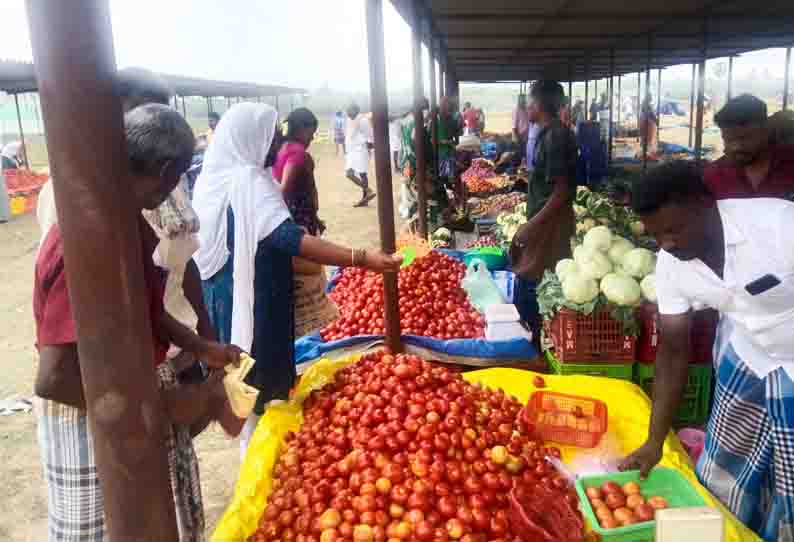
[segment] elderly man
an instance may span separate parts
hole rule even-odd
[[[719,309],[723,319],[716,347],[716,389],[713,407],[706,431],[705,449],[697,465],[698,479],[742,521],[768,541],[794,541],[794,385],[794,257],[794,203],[774,198],[731,199],[717,201],[706,191],[698,166],[688,162],[675,162],[653,169],[633,193],[633,207],[661,248],[656,269],[657,290],[662,340],[658,353],[653,409],[647,442],[624,461],[623,468],[638,468],[644,474],[660,460],[663,446],[687,382],[689,355],[689,328],[695,306]]]
[[[54,542],[101,542],[105,540],[103,500],[95,463],[81,380],[75,324],[73,320],[65,274],[61,233],[56,223],[49,230],[41,246],[36,263],[33,300],[39,362],[35,384],[38,418],[38,435],[49,498],[49,541]],[[166,443],[181,542],[203,540],[204,520],[198,476],[198,465],[192,445],[191,426],[204,419],[221,417],[228,408],[220,371],[206,383],[179,387],[172,365],[165,358],[171,342],[203,359],[212,367],[221,368],[239,358],[239,349],[203,339],[174,319],[165,309],[163,302],[164,283],[162,274],[154,265],[152,258],[158,239],[143,217],[139,215],[146,292],[152,325],[154,350],[151,366],[155,366],[171,426]],[[131,172],[130,204],[138,211],[157,208],[170,194],[189,165],[194,145],[192,130],[178,113],[164,105],[148,104],[130,111],[124,118]]]
[[[717,199],[757,197],[775,197],[794,200],[794,147],[784,141],[776,141],[770,144],[770,129],[767,117],[767,106],[763,101],[749,94],[743,94],[729,101],[714,117],[715,123],[720,127],[725,149],[725,155],[705,169],[704,179],[707,187]]]

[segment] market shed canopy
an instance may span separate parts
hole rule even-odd
[[[611,53],[614,49],[614,75],[625,74],[675,65],[699,62],[705,53],[707,58],[725,57],[770,47],[788,47],[794,44],[794,2],[787,0],[756,1],[748,0],[682,0],[648,1],[602,0],[596,3],[583,0],[489,0],[485,2],[470,0],[417,0],[419,15],[426,33],[428,28],[438,41],[442,56],[446,52],[450,70],[458,81],[483,82],[536,80],[542,78],[578,81],[604,78],[610,75]],[[414,20],[413,0],[391,0],[409,24]]]
[[[158,74],[170,85],[178,96],[225,97],[238,97],[245,98],[264,97],[294,94],[303,94],[306,90],[292,87],[210,80],[205,79],[166,74]],[[30,92],[36,92],[38,87],[33,64],[29,63],[13,61],[0,61],[0,90],[12,94]]]

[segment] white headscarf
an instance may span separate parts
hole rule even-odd
[[[205,155],[202,172],[196,182],[193,205],[201,224],[199,233],[200,247],[194,258],[203,280],[211,278],[224,266],[229,256],[227,245],[227,211],[230,206],[234,214],[233,297],[231,342],[249,351],[253,341],[253,325],[255,258],[258,243],[272,233],[281,223],[290,218],[290,214],[270,168],[264,169],[265,160],[274,137],[278,114],[273,108],[265,104],[241,103],[233,106],[224,114],[217,126]]]
[[[12,160],[18,160],[18,154],[23,144],[19,141],[14,141],[9,143],[2,147],[2,151],[0,153],[2,156]]]

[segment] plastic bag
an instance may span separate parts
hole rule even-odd
[[[484,312],[486,307],[495,304],[504,304],[506,302],[499,288],[492,278],[486,264],[481,260],[477,259],[473,259],[468,266],[464,277],[461,282],[461,286],[468,294],[470,303],[480,312]]]
[[[243,381],[255,364],[255,360],[245,354],[241,354],[240,363],[237,368],[229,364],[226,368],[226,374],[223,380],[224,387],[231,409],[238,418],[243,419],[247,418],[253,410],[259,391]]]

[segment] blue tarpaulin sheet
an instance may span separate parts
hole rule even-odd
[[[402,338],[405,343],[460,358],[477,358],[495,360],[532,360],[539,354],[532,343],[523,338],[503,341],[488,341],[484,339],[459,339],[445,340],[409,335]],[[331,342],[323,342],[318,333],[299,338],[295,343],[295,355],[297,364],[319,359],[326,354],[335,350],[342,349],[373,342],[383,338],[383,336],[358,336]]]
[[[520,338],[503,341],[488,341],[484,339],[457,339],[445,340],[409,335],[403,337],[404,343],[431,350],[450,356],[462,358],[477,358],[487,360],[531,360],[538,356],[537,350],[530,341]],[[295,343],[296,364],[315,360],[332,351],[382,340],[384,336],[358,336],[324,343],[318,333],[299,338]],[[508,271],[495,271],[491,274],[507,299],[512,301],[515,275]],[[340,275],[340,269],[335,269],[331,275],[326,286],[327,294],[333,290]],[[442,249],[438,250],[463,262],[465,252]]]

